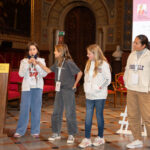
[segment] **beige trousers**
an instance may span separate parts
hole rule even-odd
[[[140,140],[142,139],[141,132],[141,116],[146,126],[147,132],[147,136],[150,137],[150,91],[149,93],[139,92],[128,90],[127,93],[127,110],[129,125],[135,140],[139,139]]]

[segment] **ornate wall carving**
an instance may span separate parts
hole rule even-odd
[[[109,9],[110,17],[114,17],[115,13],[115,0],[103,0],[106,2],[107,6]]]
[[[124,38],[123,43],[123,49],[126,50],[131,50],[132,38],[132,1],[130,0],[125,0],[124,5],[124,27],[123,40]]]
[[[78,1],[78,0],[73,1],[67,0],[55,0],[53,4],[50,11],[48,20],[49,34],[49,42],[53,44],[50,45],[50,50],[53,50],[54,46],[54,44],[53,46],[55,40],[54,39],[54,31],[58,29],[59,30],[64,30],[64,21],[67,14],[70,10],[76,7],[81,6],[89,8],[93,13],[95,17],[96,21],[96,33],[95,38],[96,43],[100,43],[98,42],[99,38],[99,29],[104,27],[108,25],[109,23],[109,18],[110,18],[106,3],[102,0],[82,0]],[[53,53],[51,53],[51,57],[50,55],[51,60],[53,60]],[[106,34],[102,34],[105,36],[106,36]],[[104,32],[106,32],[105,29]],[[52,63],[51,61],[50,64]],[[104,38],[105,40],[105,37]],[[104,45],[105,47],[105,44]]]

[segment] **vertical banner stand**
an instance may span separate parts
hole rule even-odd
[[[7,91],[8,80],[9,68],[9,64],[5,63],[0,63],[0,137],[1,137],[5,136],[3,132],[4,128],[5,121],[6,111],[6,107]]]
[[[129,122],[128,124],[127,115],[127,107],[126,105],[124,113],[121,113],[120,116],[123,117],[122,120],[119,120],[119,124],[121,125],[120,128],[116,133],[120,134],[124,134],[128,135],[132,134],[130,130],[128,130]],[[142,132],[142,136],[147,136],[147,132],[144,123],[143,125],[142,117],[141,120],[141,126],[142,126],[144,131]]]

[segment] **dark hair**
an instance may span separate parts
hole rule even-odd
[[[38,57],[40,55],[39,48],[38,44],[36,42],[32,41],[28,43],[26,49],[26,56],[30,55],[29,54],[30,45],[31,47],[32,45],[36,47],[38,52],[37,55]]]
[[[142,35],[138,35],[137,38],[139,38],[141,42],[142,45],[146,44],[145,45],[145,47],[149,49],[150,49],[148,40],[147,36],[140,34]]]

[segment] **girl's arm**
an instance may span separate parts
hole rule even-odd
[[[81,71],[79,72],[78,72],[75,83],[74,84],[73,89],[77,87],[77,85],[81,78],[83,73]]]
[[[21,62],[19,70],[19,75],[20,77],[24,77],[27,72],[29,68],[30,63],[29,65],[28,59],[24,59],[22,60],[21,61]]]
[[[41,62],[37,61],[36,62],[42,69],[48,73],[52,72],[48,67],[44,66]]]
[[[98,88],[101,89],[108,86],[111,82],[111,75],[110,68],[108,63],[104,62],[103,66],[102,67],[102,71],[103,69],[102,73],[105,79],[101,86]]]
[[[36,61],[32,64],[34,64],[36,69],[37,70],[41,77],[44,77],[48,74],[47,73],[44,69],[41,68],[43,67],[39,67],[41,66],[37,64]],[[46,66],[45,59],[41,58],[40,61],[40,63],[44,66]]]
[[[126,84],[128,76],[129,67],[131,54],[130,54],[127,60],[127,64],[126,65],[124,74],[123,79],[125,84]]]

